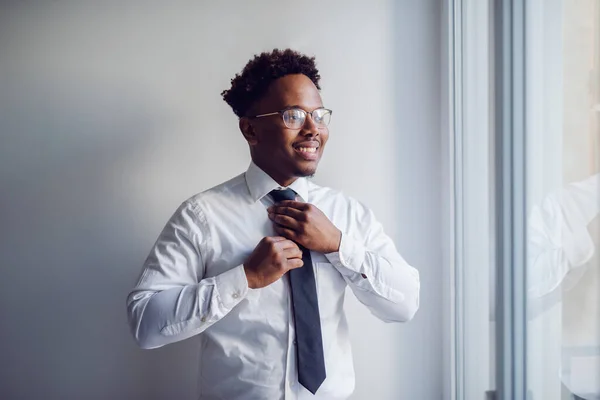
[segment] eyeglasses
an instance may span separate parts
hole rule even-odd
[[[332,110],[324,108],[318,108],[309,113],[302,109],[298,108],[288,108],[280,111],[253,116],[249,116],[250,119],[280,114],[286,127],[292,129],[300,129],[304,126],[308,113],[317,126],[318,127],[327,127],[331,119]]]

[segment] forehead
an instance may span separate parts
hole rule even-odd
[[[271,108],[280,109],[291,106],[299,106],[309,111],[322,106],[322,102],[320,94],[318,90],[310,78],[302,74],[295,74],[293,75],[287,75],[274,81],[270,86],[261,103],[265,106]]]

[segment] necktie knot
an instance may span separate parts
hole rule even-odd
[[[275,202],[280,202],[286,200],[295,200],[296,198],[296,193],[291,189],[285,189],[281,190],[273,190],[269,193]]]

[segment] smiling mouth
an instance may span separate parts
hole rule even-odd
[[[317,148],[315,147],[297,147],[296,150],[303,153],[315,153],[317,150]]]
[[[302,159],[306,160],[311,161],[317,160],[319,147],[307,146],[297,146],[293,148],[295,151]]]

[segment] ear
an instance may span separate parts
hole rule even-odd
[[[244,137],[250,145],[254,145],[258,142],[255,130],[249,118],[245,117],[241,117],[239,121],[239,128]]]

